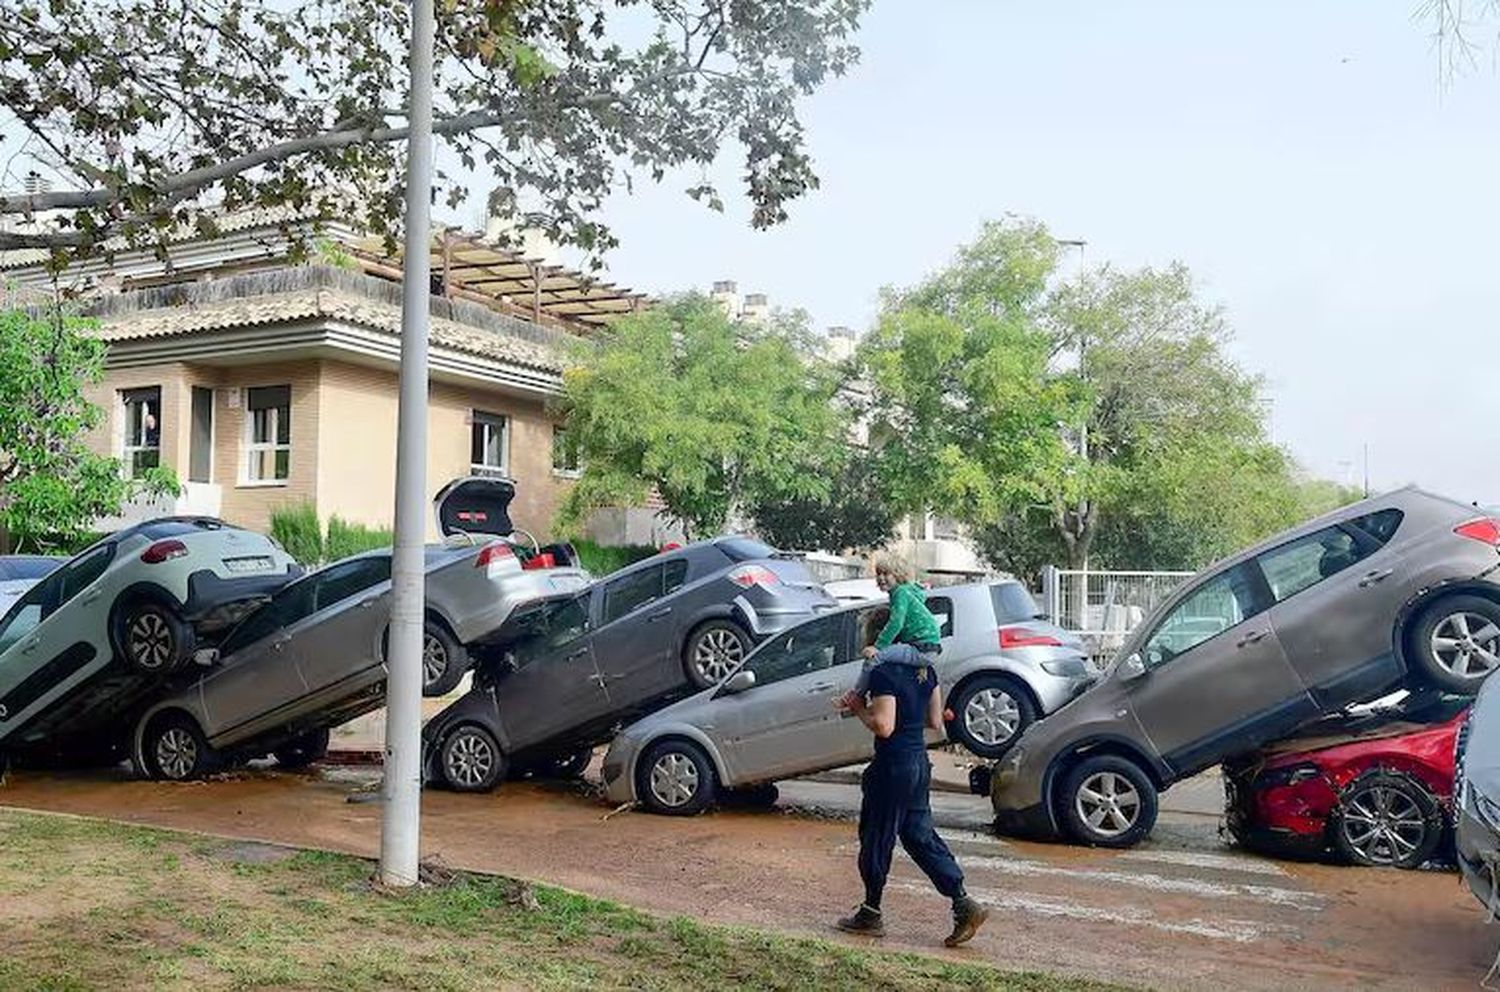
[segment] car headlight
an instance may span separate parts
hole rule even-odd
[[[1043,670],[1054,676],[1072,678],[1079,678],[1088,675],[1088,669],[1086,663],[1080,658],[1068,658],[1041,662],[1041,666]]]
[[[1475,807],[1491,829],[1500,834],[1500,804],[1480,793],[1471,786],[1471,792],[1475,800]]]
[[[1259,787],[1271,787],[1296,785],[1317,778],[1322,774],[1320,770],[1316,765],[1304,763],[1272,770],[1262,774],[1255,783]]]

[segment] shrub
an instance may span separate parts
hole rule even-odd
[[[325,549],[326,556],[329,561],[337,561],[350,556],[373,550],[392,547],[394,542],[393,532],[388,529],[366,527],[365,525],[348,522],[334,514],[328,522]]]
[[[309,501],[275,510],[271,515],[271,536],[296,560],[304,565],[313,566],[323,562],[325,551],[321,525],[314,504]]]
[[[581,565],[595,576],[606,575],[658,553],[659,549],[649,546],[605,546],[591,540],[581,539],[573,542],[579,556]]]

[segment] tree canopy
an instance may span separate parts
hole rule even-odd
[[[402,182],[396,143],[406,138],[408,9],[382,0],[0,0],[0,105],[14,120],[7,159],[24,150],[70,189],[0,196],[0,217],[59,211],[49,224],[0,232],[0,247],[52,249],[59,265],[115,234],[132,243],[163,243],[165,233],[182,224],[213,225],[195,206],[293,205],[329,216],[348,214],[339,189],[355,190],[371,231],[390,233],[401,216]],[[858,58],[850,38],[870,0],[439,0],[437,13],[436,132],[463,168],[479,168],[495,189],[491,208],[560,240],[597,253],[614,243],[596,213],[605,196],[637,175],[660,180],[677,167],[703,168],[731,145],[744,157],[744,184],[757,227],[777,223],[792,201],[817,185],[798,116],[798,101]],[[441,191],[456,206],[468,193],[453,176],[439,176]],[[722,193],[698,178],[687,192],[717,207]]]
[[[128,499],[140,493],[175,494],[179,485],[170,470],[149,469],[137,480],[126,480],[118,460],[98,455],[86,446],[83,435],[100,425],[103,413],[83,395],[83,385],[97,381],[102,373],[105,344],[87,335],[84,322],[58,314],[44,320],[19,310],[0,310],[0,524],[15,544],[38,546],[49,539],[68,547],[101,517],[117,514]]]
[[[669,515],[695,537],[718,533],[733,514],[755,504],[828,499],[833,487],[829,466],[839,465],[848,422],[834,398],[838,383],[832,368],[807,359],[803,328],[781,319],[759,327],[730,320],[719,305],[702,296],[685,296],[614,322],[597,347],[583,346],[579,363],[565,373],[566,442],[580,458],[582,473],[563,505],[560,523],[575,529],[598,506],[641,505],[654,491]]]

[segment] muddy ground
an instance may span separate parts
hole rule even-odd
[[[887,898],[888,946],[989,962],[998,966],[1044,969],[1160,988],[1306,989],[1311,988],[1474,989],[1494,956],[1500,929],[1485,926],[1483,911],[1451,872],[1400,872],[1274,861],[1239,852],[1220,841],[1214,814],[1182,809],[1165,812],[1151,842],[1131,852],[1104,852],[999,839],[988,833],[987,802],[946,793],[933,799],[940,827],[966,868],[971,891],[997,909],[990,925],[970,947],[949,953],[938,944],[947,927],[946,908],[902,855]],[[827,936],[829,921],[861,898],[854,867],[856,790],[847,784],[801,782],[783,785],[781,804],[773,811],[723,811],[684,820],[611,810],[586,787],[514,782],[487,797],[428,792],[424,798],[423,852],[448,864],[553,883],[657,912]],[[133,781],[125,769],[86,773],[16,772],[0,793],[0,804],[372,855],[378,851],[379,804],[365,801],[379,774],[371,768],[328,768],[298,775],[255,769],[211,782],[181,785]]]

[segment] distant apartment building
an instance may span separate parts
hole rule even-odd
[[[89,443],[136,473],[154,465],[170,466],[186,486],[180,499],[133,507],[123,522],[163,512],[211,514],[250,528],[265,529],[276,509],[310,501],[321,514],[381,528],[392,526],[401,306],[400,261],[351,228],[336,223],[317,232],[311,263],[293,262],[291,234],[311,237],[307,220],[285,211],[264,210],[221,216],[214,238],[181,237],[161,261],[149,252],[121,250],[110,260],[81,261],[63,274],[84,312],[95,317],[108,348],[105,377],[89,393],[108,415]],[[512,512],[518,527],[546,532],[578,466],[568,461],[551,403],[560,393],[566,350],[606,321],[643,305],[641,296],[520,251],[501,249],[480,235],[441,230],[433,235],[427,487],[432,494],[452,477],[475,474],[513,477],[519,490]],[[19,294],[50,295],[52,279],[39,252],[0,253],[0,280]]]

